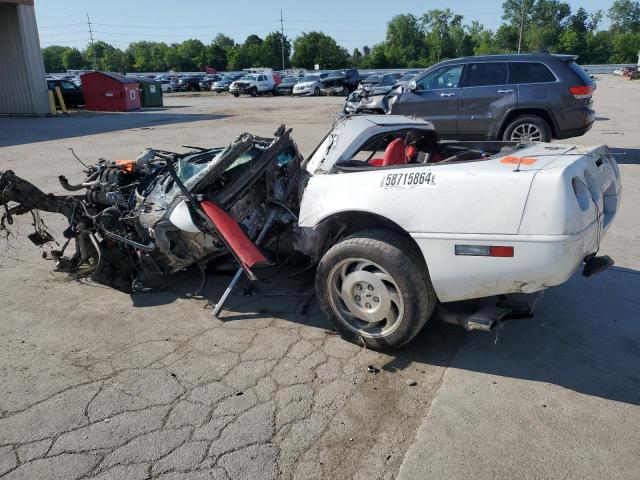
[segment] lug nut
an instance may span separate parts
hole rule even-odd
[[[373,290],[374,289],[372,285],[368,285],[368,289],[371,290]]]
[[[357,295],[356,294],[355,299],[356,301],[360,301],[361,299],[361,297]]]
[[[356,284],[356,289],[361,290],[362,290],[362,285],[360,284]]]
[[[371,308],[371,304],[367,303],[365,304],[366,308]]]
[[[379,302],[379,298],[378,297],[374,297],[373,299],[375,303],[376,301],[376,303]]]

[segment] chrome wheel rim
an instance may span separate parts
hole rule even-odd
[[[387,336],[393,332],[400,324],[404,314],[404,302],[396,281],[386,270],[379,265],[366,259],[360,258],[348,258],[337,263],[331,270],[328,277],[329,300],[332,310],[342,324],[357,335],[370,338],[378,338]]]
[[[517,126],[513,131],[511,135],[511,141],[522,142],[538,142],[542,140],[542,133],[540,129],[537,125],[529,123],[525,123]]]

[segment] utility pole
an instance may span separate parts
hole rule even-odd
[[[283,11],[281,8],[280,12],[281,16],[280,20],[281,26],[281,43],[282,63],[282,68],[284,71],[285,67],[285,38],[284,34],[283,17]]]
[[[518,54],[522,53],[521,52],[521,47],[523,32],[524,27],[525,9],[525,5],[527,0],[522,0],[521,18],[519,31],[518,50]]]
[[[93,57],[93,63],[94,71],[98,71],[96,53],[94,46],[94,42],[92,33],[92,29],[90,20],[89,15],[90,14],[86,13],[88,25],[90,36],[90,42],[92,47]]]

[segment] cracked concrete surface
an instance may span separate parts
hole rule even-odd
[[[179,301],[183,316],[169,314],[167,306],[159,306],[120,325],[116,342],[110,321],[94,322],[85,307],[66,317],[52,313],[40,318],[41,338],[30,337],[32,355],[48,359],[34,364],[46,366],[42,371],[33,370],[19,357],[5,357],[2,367],[2,383],[7,386],[0,418],[0,470],[8,479],[61,478],[192,478],[195,473],[205,478],[335,478],[336,472],[360,478],[392,478],[416,427],[420,411],[440,382],[443,368],[421,365],[415,374],[424,378],[419,387],[408,387],[401,378],[407,374],[390,368],[376,375],[366,372],[369,364],[384,366],[394,359],[345,342],[331,331],[317,311],[305,315],[294,313],[278,317],[239,318],[243,313],[227,312],[227,319],[213,320],[206,300]],[[126,295],[76,284],[59,284],[51,294],[45,291],[43,302],[55,301],[57,294],[66,297],[62,310],[77,297],[96,292],[106,296],[104,304]],[[4,338],[8,345],[19,345],[32,327],[10,315]],[[82,346],[69,345],[59,349],[57,333]],[[258,305],[259,296],[246,300],[238,295],[232,301]],[[76,373],[76,385],[61,373],[69,368]],[[68,327],[84,317],[86,326],[75,331]],[[99,340],[95,345],[86,344],[87,334]],[[20,390],[27,383],[34,383],[33,391]]]

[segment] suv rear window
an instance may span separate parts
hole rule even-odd
[[[514,77],[514,82],[518,84],[543,83],[555,82],[556,80],[554,74],[550,71],[546,65],[538,62],[511,62],[511,66]]]
[[[594,83],[593,82],[589,76],[579,65],[572,61],[568,63],[569,68],[577,75],[584,84],[585,85],[591,85]]]
[[[481,86],[505,85],[507,81],[508,72],[506,63],[503,62],[499,63],[472,63],[467,66],[466,86],[470,87]]]

